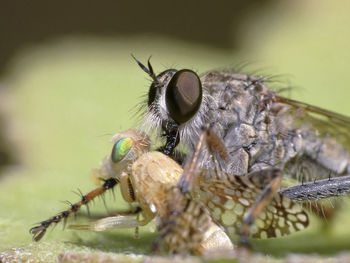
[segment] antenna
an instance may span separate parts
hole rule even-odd
[[[132,53],[131,55],[133,58],[144,72],[145,72],[152,78],[154,82],[158,83],[158,80],[153,70],[153,68],[150,62],[151,56],[149,58],[147,63],[148,67],[147,67],[144,65],[137,59],[135,57]]]

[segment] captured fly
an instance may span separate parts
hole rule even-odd
[[[48,219],[41,222],[30,230],[33,235],[33,240],[38,241],[43,237],[50,226],[66,220],[70,215],[79,211],[82,206],[87,206],[92,200],[119,184],[123,199],[130,204],[135,204],[138,208],[122,214],[106,217],[85,225],[69,225],[71,229],[102,231],[110,229],[136,228],[146,225],[154,219],[161,236],[154,241],[153,250],[159,250],[162,246],[170,254],[203,254],[218,251],[230,251],[235,247],[229,237],[233,237],[243,222],[243,217],[263,191],[260,177],[253,174],[243,178],[228,174],[226,180],[218,180],[212,175],[221,171],[199,169],[197,162],[199,154],[209,140],[208,134],[203,134],[197,144],[196,150],[192,158],[184,168],[168,156],[157,151],[150,151],[150,140],[146,134],[133,130],[128,130],[117,134],[111,139],[114,144],[111,154],[103,159],[100,168],[92,171],[96,181],[103,184],[86,194],[81,196],[81,200],[74,204],[68,209]],[[303,229],[308,225],[308,216],[298,205],[293,203],[289,198],[277,193],[270,201],[268,208],[259,215],[258,222],[252,229],[252,236],[266,238],[271,231],[284,235]],[[263,176],[273,176],[276,171],[270,170]],[[199,171],[199,177],[194,177],[193,168]],[[223,212],[214,207],[222,205]],[[188,194],[184,195],[184,186]]]

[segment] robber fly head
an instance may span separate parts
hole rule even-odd
[[[199,136],[199,132],[209,117],[206,114],[210,98],[207,91],[203,87],[201,80],[197,73],[189,69],[183,69],[179,70],[173,69],[168,69],[156,75],[148,59],[147,67],[133,57],[143,71],[147,73],[152,78],[152,82],[148,92],[147,105],[148,106],[145,119],[144,124],[147,129],[161,133],[167,137],[167,143],[165,148],[171,149],[167,152],[166,149],[163,153],[170,154],[180,140],[186,144],[192,140],[189,135]]]
[[[180,125],[184,124],[194,117],[201,105],[203,95],[202,84],[197,73],[189,69],[175,70],[177,69],[169,69],[164,71],[157,75],[156,76],[151,65],[150,60],[148,60],[148,67],[144,66],[140,61],[133,57],[140,67],[144,71],[153,79],[148,94],[148,101],[147,101],[149,110],[154,111],[163,119],[169,119]]]

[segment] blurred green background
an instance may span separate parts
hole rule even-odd
[[[169,67],[188,68],[201,72],[222,67],[229,67],[248,62],[248,69],[262,73],[280,75],[281,80],[293,87],[290,97],[350,116],[349,94],[350,71],[350,2],[346,0],[330,1],[324,0],[298,1],[226,1],[178,1],[174,2],[154,1],[102,1],[97,4],[90,4],[85,1],[33,2],[1,1],[0,6],[0,102],[0,162],[1,166],[0,185],[0,249],[7,258],[33,259],[39,262],[56,262],[59,252],[72,250],[138,253],[148,253],[150,244],[157,233],[150,233],[148,227],[143,228],[140,239],[134,239],[132,230],[97,233],[61,230],[61,226],[49,231],[40,244],[34,244],[28,231],[34,223],[45,219],[68,207],[59,200],[77,201],[78,197],[71,191],[79,188],[85,193],[94,187],[89,175],[91,169],[99,166],[99,161],[110,152],[109,138],[118,131],[139,125],[134,110],[148,90],[149,80],[132,59],[131,53],[144,62],[152,54],[152,65],[157,73]],[[272,255],[269,260],[282,260],[289,252],[333,255],[350,248],[349,205],[345,204],[334,221],[324,225],[315,217],[309,229],[283,239],[254,241],[255,250]],[[119,196],[117,203],[107,194],[108,209],[126,208]],[[90,209],[96,213],[106,211],[101,202],[97,201]]]

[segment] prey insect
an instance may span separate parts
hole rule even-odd
[[[324,109],[283,97],[267,87],[268,79],[244,74],[225,71],[211,71],[200,76],[194,71],[187,69],[168,69],[156,75],[149,61],[146,67],[134,57],[140,67],[151,77],[152,81],[145,104],[144,123],[141,130],[154,133],[156,138],[163,139],[163,146],[158,149],[165,154],[176,159],[181,155],[180,162],[186,163],[194,153],[201,136],[203,127],[209,127],[213,134],[217,137],[226,153],[225,159],[204,148],[196,166],[197,172],[215,170],[221,173],[206,175],[218,180],[217,185],[222,185],[219,189],[215,187],[216,196],[224,196],[227,179],[225,174],[238,176],[242,180],[252,174],[264,181],[265,175],[272,170],[276,171],[270,182],[265,184],[259,196],[255,196],[246,215],[237,221],[242,225],[238,231],[241,235],[241,243],[246,243],[253,224],[259,222],[258,218],[261,212],[271,204],[271,200],[280,188],[282,176],[287,176],[303,183],[282,193],[296,201],[316,200],[344,194],[350,191],[349,179],[350,171],[350,118]],[[222,215],[226,209],[221,209],[226,200],[217,198],[216,204],[208,203],[208,207],[212,207],[213,215]],[[321,185],[308,183],[304,186],[303,182],[321,180]],[[177,150],[179,143],[184,151]],[[336,178],[336,183],[331,179]]]
[[[195,174],[198,169],[198,158],[206,145],[217,139],[209,137],[210,131],[203,132],[193,156],[184,168],[169,157],[157,151],[149,151],[150,143],[149,136],[131,129],[114,136],[112,140],[114,144],[111,155],[103,159],[100,169],[93,171],[98,179],[104,181],[103,185],[82,196],[81,201],[71,205],[71,208],[42,222],[30,230],[35,241],[39,241],[45,234],[47,229],[51,224],[60,222],[98,196],[119,183],[124,200],[129,203],[137,203],[140,209],[135,213],[107,217],[87,225],[70,225],[69,228],[97,231],[144,226],[154,219],[161,235],[155,242],[154,248],[159,250],[159,243],[163,244],[169,253],[192,253],[201,254],[216,250],[232,250],[234,246],[229,238],[235,235],[243,222],[243,217],[263,190],[261,177],[252,174],[245,178],[226,174],[216,170],[202,170],[199,177]],[[254,225],[252,233],[253,237],[268,237],[288,234],[305,228],[308,223],[307,214],[296,204],[280,193],[271,198],[271,204],[259,215],[258,223]],[[213,146],[213,152],[217,152],[224,156],[226,155],[219,142]],[[272,170],[265,174],[266,182],[276,176],[276,170]],[[221,176],[227,176],[224,181]]]
[[[169,211],[174,196],[180,202],[176,205],[181,207],[183,213],[175,218],[177,222],[181,221],[181,231],[187,229],[191,234],[182,242],[175,242],[173,238],[164,240],[170,253],[174,253],[178,251],[190,251],[196,253],[216,248],[227,249],[232,249],[233,245],[224,231],[214,222],[205,208],[201,203],[186,198],[176,187],[183,170],[181,166],[167,156],[157,151],[149,151],[150,141],[146,134],[131,129],[114,136],[112,140],[114,144],[111,155],[104,158],[100,169],[94,170],[94,175],[100,180],[104,181],[103,185],[82,196],[81,201],[71,205],[71,208],[40,223],[29,231],[33,234],[33,240],[38,241],[44,236],[48,227],[68,218],[72,213],[76,213],[83,205],[87,205],[92,200],[117,184],[120,184],[121,193],[125,201],[129,203],[137,203],[139,207],[135,214],[132,210],[129,215],[119,215],[107,217],[87,225],[70,225],[68,228],[101,231],[109,229],[134,228],[148,224],[151,220],[155,219],[157,227],[161,229],[161,224],[170,216]],[[184,238],[183,231],[180,237]]]

